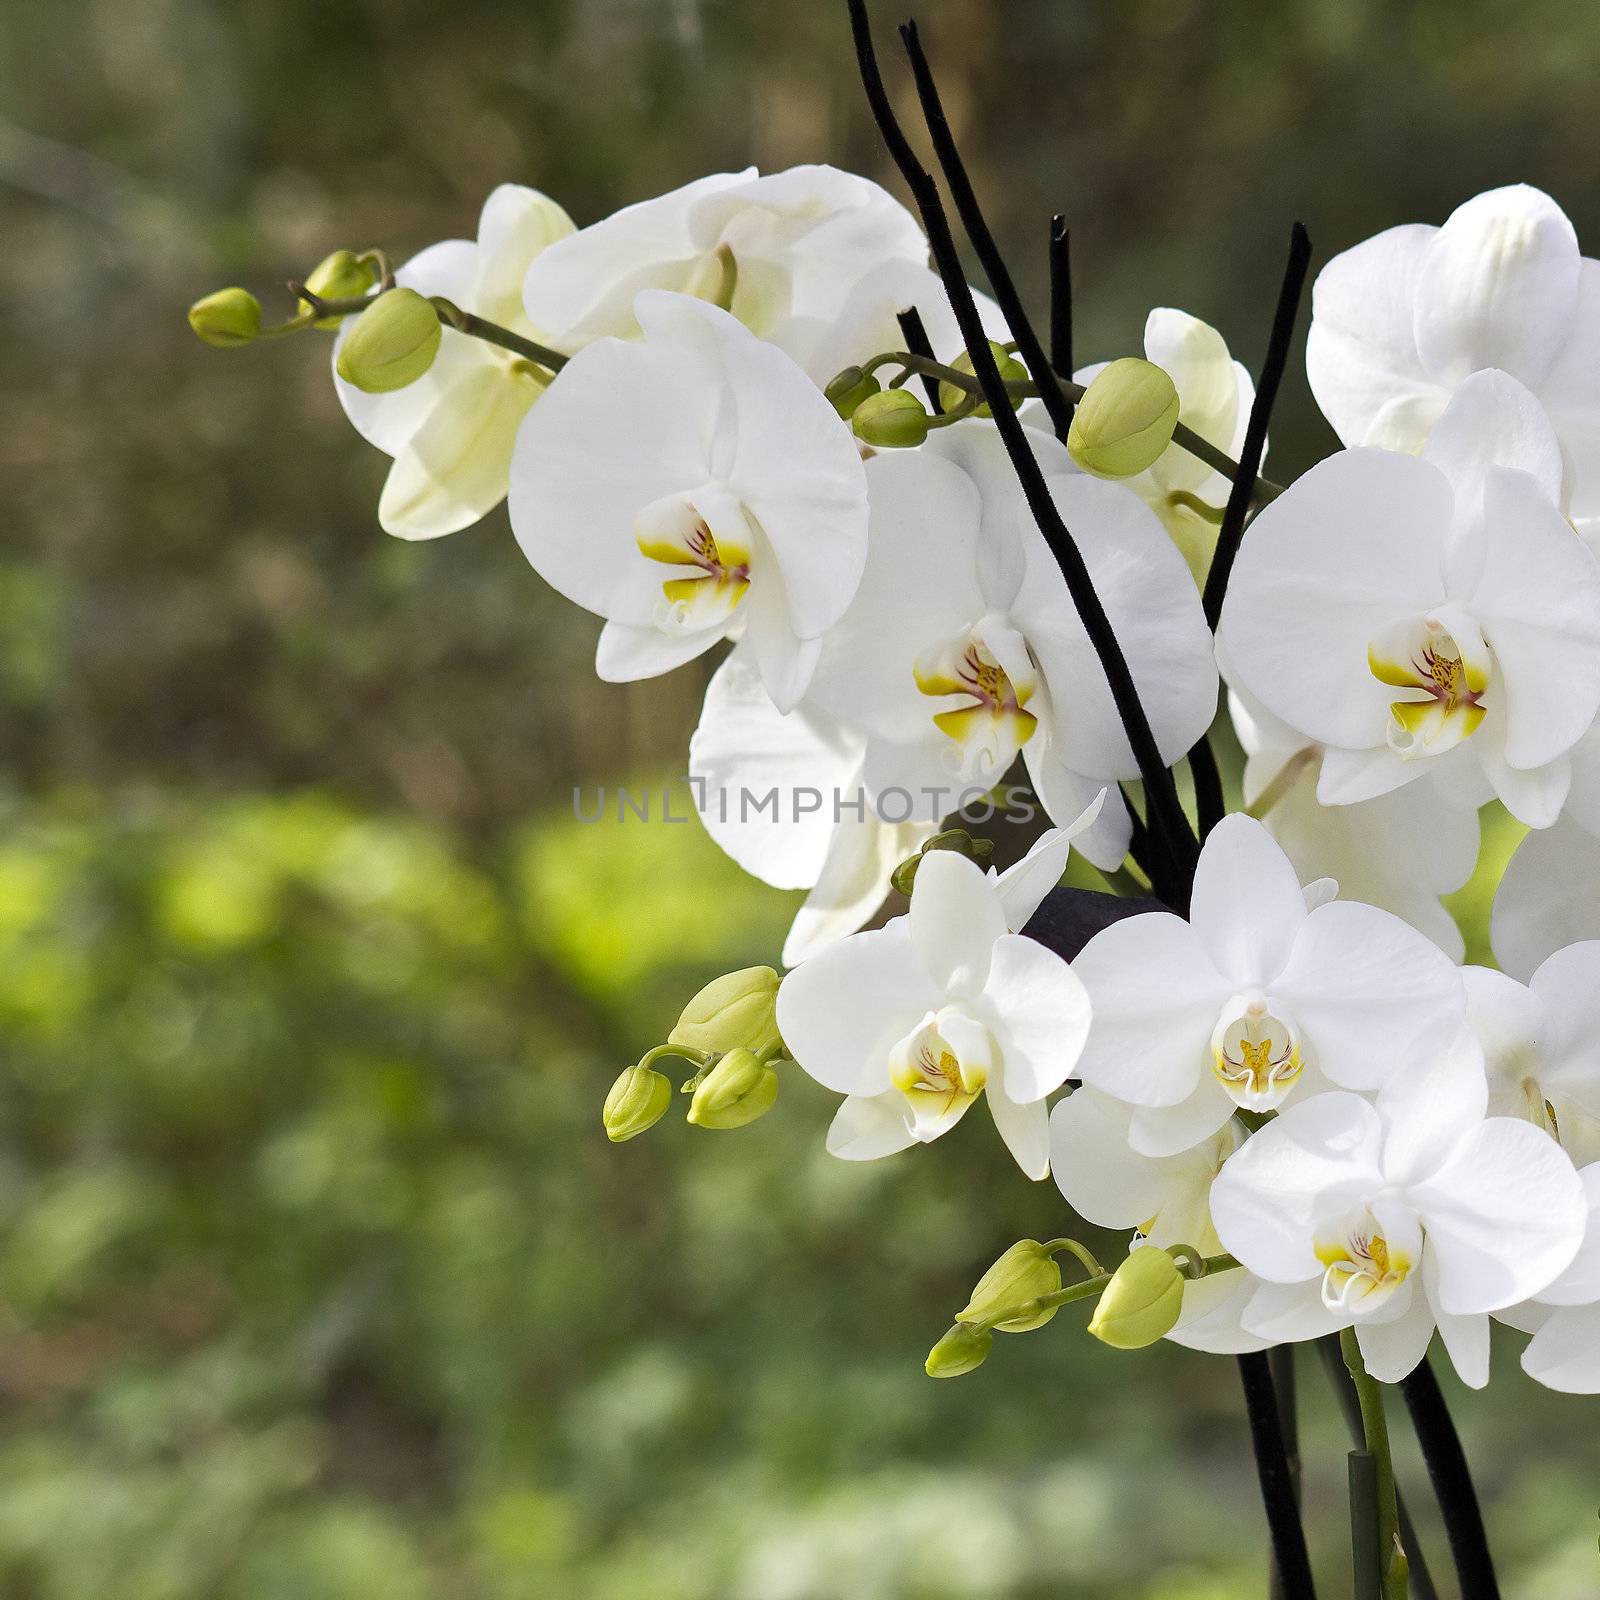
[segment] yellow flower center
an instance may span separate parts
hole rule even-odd
[[[1405,692],[1391,703],[1387,738],[1390,748],[1406,759],[1443,754],[1471,736],[1487,714],[1484,702],[1492,674],[1492,662],[1487,645],[1471,619],[1445,608],[1444,613],[1386,630],[1368,644],[1369,669],[1379,681]]]
[[[1377,1310],[1408,1278],[1413,1264],[1408,1254],[1391,1244],[1369,1212],[1363,1211],[1350,1225],[1317,1242],[1316,1252],[1325,1269],[1321,1289],[1323,1303],[1333,1311],[1361,1316]]]
[[[664,603],[657,620],[665,628],[697,631],[726,621],[748,590],[751,574],[749,547],[744,541],[750,531],[741,506],[725,494],[714,491],[702,497],[709,503],[703,510],[698,497],[672,496],[643,509],[635,522],[635,540],[642,555],[674,572],[661,583]]]
[[[919,691],[933,699],[959,698],[962,702],[933,713],[932,721],[961,752],[963,771],[999,776],[1036,731],[1038,718],[1025,709],[1038,684],[1025,643],[1017,633],[999,619],[986,619],[918,656],[913,669]],[[1011,662],[1010,672],[1001,655]]]
[[[1213,1071],[1217,1080],[1239,1107],[1256,1112],[1277,1109],[1305,1070],[1297,1033],[1287,1022],[1274,1015],[1264,998],[1233,1001],[1220,1018],[1212,1038]]]
[[[986,1086],[992,1063],[993,1045],[986,1028],[968,1018],[943,1012],[929,1016],[891,1049],[889,1063],[891,1081],[907,1101],[919,1137],[930,1137],[958,1120]]]

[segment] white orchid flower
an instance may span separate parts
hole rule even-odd
[[[1568,796],[1569,753],[1600,712],[1600,564],[1557,510],[1561,449],[1533,397],[1503,373],[1483,371],[1463,383],[1430,437],[1422,460],[1374,449],[1346,450],[1320,463],[1259,514],[1246,535],[1233,573],[1218,638],[1236,683],[1292,729],[1325,747],[1317,796],[1328,805],[1371,799],[1435,769],[1472,805],[1495,794],[1530,826],[1549,826]]]
[[[818,389],[790,359],[714,306],[684,295],[648,290],[637,299],[642,341],[600,340],[569,361],[522,430],[513,460],[510,511],[513,529],[529,562],[557,591],[606,619],[595,662],[601,678],[618,682],[656,675],[691,660],[725,637],[743,637],[775,702],[786,710],[799,702],[815,666],[822,636],[849,606],[867,556],[866,478],[853,436]]]
[[[1081,1218],[1100,1227],[1137,1229],[1136,1242],[1166,1248],[1184,1243],[1209,1256],[1223,1253],[1210,1215],[1210,1190],[1217,1175],[1244,1138],[1239,1125],[1231,1120],[1211,1137],[1177,1154],[1153,1157],[1134,1150],[1128,1140],[1134,1108],[1085,1084],[1057,1103],[1050,1117],[1051,1171],[1063,1195]],[[1188,1347],[1220,1354],[1264,1349],[1267,1341],[1244,1330],[1238,1318],[1258,1282],[1241,1268],[1186,1283],[1182,1315],[1167,1337]]]
[[[820,164],[759,176],[753,170],[708,176],[664,195],[628,207],[578,232],[541,258],[525,277],[524,300],[532,320],[561,331],[564,349],[574,350],[598,338],[636,335],[635,297],[644,289],[665,289],[717,301],[760,337],[772,337],[786,323],[810,330],[837,314],[857,281],[885,262],[898,259],[926,268],[928,248],[919,224],[901,204],[870,180]]]
[[[1397,1382],[1420,1362],[1436,1326],[1463,1381],[1480,1388],[1488,1377],[1489,1315],[1543,1291],[1572,1262],[1584,1233],[1584,1187],[1568,1157],[1548,1134],[1522,1119],[1485,1118],[1486,1084],[1477,1045],[1465,1028],[1454,1041],[1439,1041],[1431,1055],[1413,1054],[1426,1068],[1375,1105],[1355,1093],[1329,1092],[1289,1108],[1259,1131],[1227,1162],[1211,1190],[1212,1217],[1226,1249],[1263,1281],[1243,1313],[1244,1327],[1272,1341],[1309,1339],[1353,1325],[1369,1371],[1382,1382]]]
[[[514,353],[445,327],[434,365],[416,382],[389,393],[365,393],[334,374],[339,399],[352,424],[372,444],[394,458],[379,503],[379,523],[389,534],[416,541],[456,532],[481,519],[506,496],[514,441],[520,423],[544,389],[544,379]],[[526,269],[545,249],[574,230],[563,208],[533,189],[505,183],[491,192],[481,214],[476,241],[450,240],[428,247],[395,271],[396,282],[425,296],[443,296],[464,310],[548,344],[547,328],[529,321],[522,308],[521,287]],[[347,319],[333,348],[336,361],[352,319]]]
[[[954,852],[932,851],[919,864],[908,914],[877,930],[854,934],[817,953],[787,975],[779,992],[776,1020],[794,1061],[826,1087],[847,1096],[828,1132],[831,1153],[854,1161],[884,1156],[945,1134],[983,1094],[1003,1140],[1027,1176],[1042,1179],[1049,1168],[1047,1097],[1072,1073],[1090,1021],[1084,988],[1064,960],[1019,932],[1063,872],[1072,829],[1045,834],[1027,858],[997,878]]]
[[[1243,776],[1243,800],[1250,806],[1273,794],[1262,820],[1304,880],[1332,878],[1345,897],[1392,912],[1428,936],[1456,962],[1464,958],[1463,934],[1440,899],[1462,887],[1471,877],[1479,855],[1481,830],[1477,808],[1462,801],[1432,773],[1393,792],[1348,805],[1325,806],[1316,798],[1323,751],[1236,690],[1228,696],[1232,723],[1247,758]],[[1221,660],[1224,677],[1230,676],[1225,658]]]
[[[1527,1303],[1497,1314],[1499,1319],[1534,1335],[1522,1354],[1523,1371],[1549,1388],[1567,1393],[1600,1394],[1600,1163],[1593,1163],[1580,1170],[1587,1206],[1587,1221],[1583,1241],[1571,1264],[1556,1280]]]
[[[1236,460],[1241,451],[1255,392],[1249,370],[1233,359],[1220,332],[1184,311],[1162,307],[1149,312],[1144,333],[1144,357],[1167,372],[1179,394],[1179,422]],[[1198,585],[1203,585],[1232,481],[1174,442],[1148,471],[1122,481],[1146,499],[1184,556]],[[1099,362],[1073,375],[1086,386],[1107,365]]]
[[[1073,964],[1094,1005],[1094,1021],[1078,1070],[1083,1081],[1134,1106],[1129,1136],[1133,1149],[1148,1155],[1173,1155],[1213,1136],[1237,1110],[1268,1111],[1332,1085],[1376,1092],[1415,1057],[1458,1031],[1466,1002],[1458,972],[1439,948],[1400,919],[1372,906],[1330,898],[1336,887],[1324,881],[1303,889],[1289,858],[1259,822],[1237,813],[1223,820],[1207,838],[1195,874],[1189,922],[1169,912],[1147,912],[1116,923],[1093,936]]]
[[[1552,199],[1535,188],[1519,185],[1488,191],[1461,205],[1442,226],[1408,225],[1392,228],[1337,256],[1323,268],[1314,285],[1306,362],[1315,399],[1344,444],[1420,452],[1458,387],[1480,369],[1502,369],[1529,389],[1549,414],[1573,473],[1568,511],[1580,528],[1600,514],[1600,262],[1581,257],[1573,226]]]
[[[965,342],[941,279],[920,261],[903,257],[887,259],[860,278],[836,310],[828,316],[788,317],[765,335],[792,355],[821,387],[843,370],[882,353],[903,350],[906,342],[897,315],[911,308],[919,312],[935,358],[950,364],[965,351]],[[1005,342],[1011,337],[998,306],[986,294],[972,291],[986,333],[994,340]]]
[[[773,704],[746,649],[733,651],[711,679],[690,748],[689,772],[698,814],[712,838],[743,869],[776,888],[809,891],[785,942],[782,960],[790,967],[866,923],[883,903],[894,868],[917,851],[955,804],[948,772],[928,750],[888,748],[847,727],[808,699],[785,715]]]
[[[974,419],[948,428],[921,450],[886,453],[868,462],[872,528],[867,563],[856,599],[827,642],[812,690],[819,704],[893,746],[914,745],[940,753],[951,783],[984,787],[999,781],[1020,750],[1045,812],[1058,822],[1079,815],[1103,787],[1139,774],[1104,674],[1053,556],[1027,510],[993,423]],[[1216,678],[1209,635],[1185,566],[1142,501],[1126,488],[1071,472],[1065,450],[1052,436],[1029,428],[1028,435],[1129,662],[1162,755],[1174,761],[1202,735],[1215,711]],[[1105,869],[1121,864],[1131,829],[1121,797],[1113,792],[1096,828],[1076,841],[1084,856]]]
[[[1467,1020],[1483,1051],[1489,1080],[1489,1114],[1524,1118],[1552,1134],[1578,1163],[1600,1159],[1600,941],[1585,941],[1554,953],[1534,972],[1527,985],[1492,969],[1470,966],[1463,969],[1467,998]]]

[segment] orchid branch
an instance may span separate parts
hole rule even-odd
[[[1143,779],[1152,818],[1180,858],[1176,880],[1164,886],[1174,905],[1185,906],[1197,843],[1182,810],[1171,773],[1163,761],[1127,661],[1093,585],[1086,563],[1055,505],[1022,426],[1012,410],[977,309],[934,178],[920,163],[901,129],[882,81],[863,0],[848,0],[862,81],[884,140],[911,189],[927,231],[935,261],[984,394],[1031,511],[1060,566],[1080,618],[1099,659]],[[1047,371],[1043,353],[974,204],[968,222],[975,246],[988,255],[992,282],[1026,365]],[[924,60],[918,81],[930,127],[944,120]],[[921,54],[913,33],[906,40],[915,65]],[[936,143],[944,156],[949,154],[948,129]]]
[[[479,316],[465,311],[443,297],[435,296],[429,300],[444,326],[517,354],[554,374],[566,364],[568,357],[553,349]],[[291,280],[286,287],[319,317],[358,315],[374,302],[378,295],[330,299],[318,295],[299,281]]]
[[[1209,627],[1216,629],[1234,563],[1243,534],[1252,499],[1251,484],[1256,480],[1265,451],[1268,427],[1287,361],[1297,313],[1311,259],[1311,245],[1305,226],[1298,221],[1292,227],[1289,253],[1239,462],[1203,594],[1203,607]]]
[[[1264,1352],[1248,1352],[1236,1357],[1253,1444],[1260,1488],[1271,1535],[1275,1567],[1281,1581],[1284,1600],[1315,1600],[1315,1585],[1281,1423],[1268,1357]]]
[[[1438,1501],[1456,1570],[1462,1600],[1501,1600],[1482,1514],[1467,1458],[1434,1372],[1426,1357],[1399,1385]]]

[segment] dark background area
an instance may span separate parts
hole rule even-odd
[[[1231,1364],[1165,1347],[1131,1357],[1097,1346],[1066,1313],[961,1383],[930,1384],[919,1363],[985,1264],[1016,1238],[1071,1226],[1053,1187],[1021,1180],[980,1115],[935,1147],[863,1169],[821,1152],[830,1096],[793,1080],[772,1116],[736,1135],[667,1124],[625,1148],[600,1137],[604,1089],[711,972],[775,957],[794,900],[742,878],[692,826],[578,826],[570,791],[677,773],[704,679],[699,667],[626,690],[593,679],[594,622],[547,591],[515,550],[503,515],[429,546],[388,540],[374,518],[385,462],[344,424],[318,337],[220,353],[191,338],[182,311],[207,288],[239,281],[285,312],[280,286],[339,245],[413,250],[473,230],[486,191],[508,178],[545,188],[583,222],[714,169],[825,160],[894,182],[872,134],[834,2],[282,0],[10,0],[0,11],[0,1195],[0,1595],[25,1600],[533,1600],[1217,1599],[1261,1594],[1264,1540]],[[1394,222],[1437,221],[1480,188],[1522,179],[1551,190],[1589,241],[1600,239],[1599,26],[1585,1],[933,0],[917,8],[992,220],[1036,298],[1050,211],[1073,224],[1081,361],[1135,352],[1151,304],[1195,311],[1258,362],[1292,218],[1305,219],[1321,258]],[[1520,1376],[1509,1336],[1492,1391],[1459,1400],[1515,1595],[1560,1600],[1595,1596],[1595,1403],[1546,1395]],[[1307,1361],[1308,1514],[1332,1595],[1344,1592],[1343,1443]],[[1295,367],[1273,426],[1274,475],[1292,477],[1333,446]],[[1444,1558],[1414,1454],[1400,1462],[1439,1568]]]

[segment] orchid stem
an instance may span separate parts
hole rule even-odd
[[[1358,1595],[1358,1600],[1406,1600],[1408,1584],[1407,1561],[1400,1542],[1395,1481],[1388,1429],[1381,1387],[1367,1371],[1355,1329],[1351,1326],[1340,1333],[1340,1349],[1359,1398],[1366,1451],[1374,1458],[1376,1485],[1376,1533],[1381,1579],[1378,1591],[1366,1596]]]
[[[1306,746],[1291,754],[1252,802],[1243,808],[1245,814],[1258,821],[1263,821],[1288,794],[1318,753],[1314,746]]]
[[[559,371],[569,358],[561,353],[502,326],[463,310],[444,297],[431,297],[430,301],[443,325],[466,335],[505,349],[553,373]],[[366,309],[377,296],[330,299],[319,296],[297,281],[290,281],[288,288],[297,298],[312,308],[319,317],[357,315]]]

